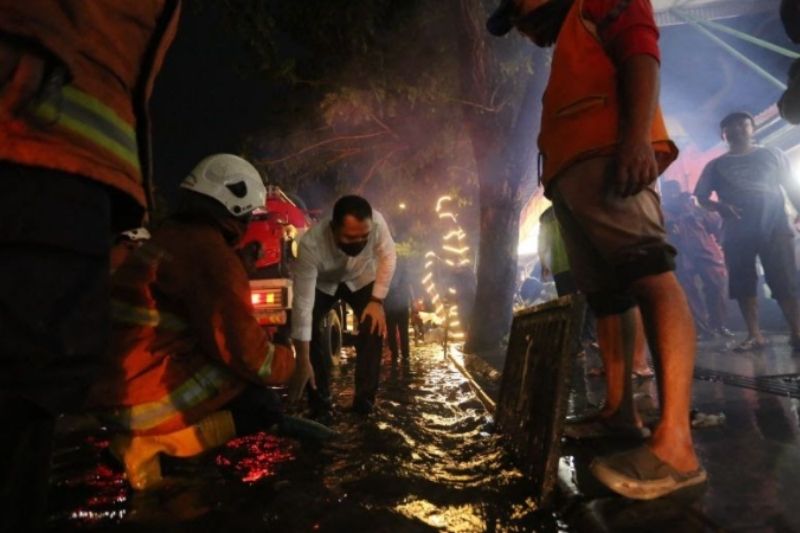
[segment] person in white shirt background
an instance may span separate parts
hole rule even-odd
[[[355,394],[352,408],[357,413],[368,414],[372,411],[378,387],[383,338],[386,334],[386,321],[383,305],[396,265],[395,245],[386,222],[382,215],[371,207],[367,200],[359,196],[348,195],[337,201],[330,216],[324,218],[301,238],[297,263],[293,268],[294,300],[292,322],[292,335],[297,355],[296,370],[290,383],[289,399],[295,402],[306,389],[312,418],[328,424],[332,416],[332,404],[329,387],[331,362],[324,349],[320,323],[340,299],[350,305],[360,320],[356,348]]]

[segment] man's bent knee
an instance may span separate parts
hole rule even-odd
[[[675,261],[676,250],[670,245],[666,243],[662,245],[636,249],[633,256],[621,263],[617,264],[615,269],[618,278],[622,284],[631,284],[642,278],[663,274],[674,271],[676,266]]]

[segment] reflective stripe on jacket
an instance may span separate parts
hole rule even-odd
[[[291,348],[272,344],[253,316],[248,278],[239,258],[218,229],[207,224],[170,221],[154,232],[152,239],[133,252],[115,272],[112,284],[112,333],[110,359],[93,388],[91,404],[107,422],[137,433],[163,433],[186,427],[222,406],[238,394],[248,382],[260,385],[280,385],[285,383],[293,372],[294,358]]]

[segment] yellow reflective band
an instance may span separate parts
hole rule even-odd
[[[266,378],[270,376],[272,372],[272,365],[274,357],[275,349],[275,345],[270,342],[268,345],[267,353],[265,357],[264,361],[258,371],[258,376],[262,378]]]
[[[133,127],[118,116],[114,110],[95,98],[79,90],[72,86],[68,85],[63,87],[62,92],[64,97],[77,103],[90,110],[104,119],[114,126],[135,142],[136,135]]]
[[[182,412],[186,412],[219,394],[222,390],[231,386],[236,381],[224,368],[214,365],[206,365],[173,391],[155,401],[118,409],[104,414],[108,418],[124,427],[139,431],[153,428],[163,423]]]
[[[31,110],[33,115],[48,125],[64,128],[88,140],[114,155],[138,171],[140,167],[138,156],[138,147],[134,128],[123,120],[110,108],[92,96],[71,86],[64,86],[58,94],[33,106]]]
[[[111,300],[111,315],[113,321],[124,324],[139,326],[158,328],[179,332],[184,330],[188,327],[185,321],[175,315],[149,308],[135,306],[116,300]]]

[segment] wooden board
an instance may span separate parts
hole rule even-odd
[[[585,310],[585,300],[579,296],[569,296],[517,312],[513,320],[507,356],[505,362],[499,399],[495,416],[498,429],[507,437],[513,453],[524,472],[531,477],[534,485],[534,499],[540,508],[548,507],[556,483],[563,427],[566,412],[573,355],[571,338],[579,333]]]

